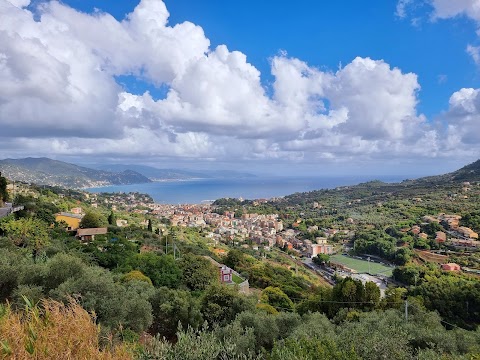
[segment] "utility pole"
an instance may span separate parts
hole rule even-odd
[[[175,232],[172,236],[173,248],[174,261],[176,258],[176,241],[175,243],[176,238],[176,234]]]
[[[405,303],[405,320],[407,323],[408,319],[408,301],[406,298]]]

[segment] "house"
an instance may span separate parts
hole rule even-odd
[[[459,271],[461,270],[460,265],[459,265],[455,263],[446,263],[441,265],[441,269],[445,271]]]
[[[422,239],[426,239],[424,240],[428,239],[428,234],[422,232],[418,234],[418,237]]]
[[[233,270],[227,266],[219,263],[210,257],[209,256],[205,256],[205,258],[209,260],[212,264],[218,268],[220,282],[223,284],[229,284],[233,283]]]
[[[60,212],[60,213],[55,214],[55,220],[57,223],[64,222],[67,224],[67,231],[72,231],[76,230],[80,227],[80,223],[83,217],[83,215],[64,212]]]
[[[421,231],[420,227],[418,225],[414,225],[411,229],[411,232],[416,235],[420,233]]]
[[[457,229],[458,232],[465,237],[469,238],[478,239],[478,234],[471,229],[467,227],[463,227],[463,226]]]
[[[95,239],[95,235],[102,235],[107,234],[107,229],[106,227],[104,228],[94,228],[78,229],[77,232],[76,237],[80,239],[83,242],[89,242],[94,240]]]
[[[307,251],[308,255],[312,258],[316,256],[321,253],[324,254],[332,254],[333,252],[333,245],[325,244],[309,244],[311,245],[307,245]]]
[[[446,233],[441,231],[437,231],[436,234],[435,241],[438,243],[444,243],[446,240]]]
[[[123,219],[117,219],[116,222],[116,226],[119,227],[124,227],[128,225],[128,221]]]

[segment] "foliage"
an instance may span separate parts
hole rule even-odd
[[[27,248],[32,254],[35,259],[39,252],[39,251],[47,245],[50,241],[46,225],[40,220],[32,218],[22,218],[18,220],[12,220],[1,224],[3,230],[10,241],[14,244],[20,247]]]
[[[202,323],[203,319],[201,314],[198,300],[194,298],[189,291],[170,289],[163,287],[156,290],[150,300],[153,310],[153,322],[150,328],[150,332],[154,334],[159,334],[169,339],[173,339],[178,330],[179,325],[183,328],[191,328],[195,329],[199,328]]]
[[[172,255],[159,255],[149,252],[145,253],[137,254],[126,260],[126,267],[132,270],[138,270],[150,278],[155,286],[166,286],[172,288],[176,288],[179,286],[181,279],[181,270]]]
[[[115,214],[114,214],[113,210],[112,210],[109,215],[107,219],[109,225],[117,226],[116,225],[116,223],[117,219]]]
[[[182,272],[181,283],[189,289],[194,291],[199,290],[204,290],[211,284],[218,282],[219,275],[218,274],[218,269],[207,259],[203,257],[188,253],[188,254],[183,255],[178,264]]]
[[[107,225],[107,221],[103,215],[97,212],[92,211],[88,211],[83,217],[80,223],[80,228],[99,228]]]
[[[243,252],[237,249],[231,249],[223,260],[223,263],[227,266],[235,270],[239,271],[241,267],[245,266],[245,256]]]
[[[269,286],[262,291],[261,297],[261,301],[272,306],[273,307],[278,310],[284,311],[292,311],[294,306],[292,301],[290,299],[281,289],[277,287],[273,287]]]
[[[174,345],[166,341],[156,337],[148,341],[143,352],[139,355],[139,360],[205,360],[220,359],[243,360],[248,360],[263,359],[256,355],[242,352],[237,346],[235,342],[229,342],[230,338],[223,342],[213,333],[209,332],[205,329],[198,331],[191,329],[179,331],[177,335],[177,341]]]
[[[126,274],[122,277],[122,281],[126,282],[135,281],[145,282],[148,284],[152,285],[152,282],[150,278],[146,276],[141,272],[137,270],[133,270]]]
[[[215,285],[211,285],[202,296],[200,305],[203,318],[211,325],[216,324],[224,325],[231,321],[240,313],[247,310],[253,310],[255,305],[252,301],[239,294],[237,290],[233,286]]]
[[[8,200],[7,183],[7,179],[0,174],[0,205],[1,207],[2,203]]]
[[[320,253],[312,259],[314,263],[318,265],[322,265],[330,262],[330,256],[327,254]]]
[[[112,275],[107,271],[96,267],[86,268],[82,277],[76,278],[71,278],[64,282],[49,294],[56,299],[65,301],[70,295],[75,295],[82,306],[89,311],[94,311],[97,316],[99,321],[110,329],[116,329],[120,327],[127,328],[137,331],[141,331],[149,327],[152,321],[152,309],[148,299],[148,284],[141,282],[135,282],[138,286],[131,286],[129,282],[125,287],[120,284],[114,282]]]

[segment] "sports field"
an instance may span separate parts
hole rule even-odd
[[[360,273],[365,273],[369,272],[369,265],[370,267],[370,274],[379,274],[389,276],[391,277],[393,268],[374,262],[370,262],[370,266],[368,261],[349,257],[344,255],[334,255],[329,258],[332,263],[337,263],[343,265],[356,271]]]

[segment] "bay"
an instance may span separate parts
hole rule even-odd
[[[304,192],[341,186],[355,185],[362,182],[373,180],[373,177],[363,176],[325,177],[275,177],[229,178],[201,179],[162,181],[142,184],[120,185],[85,189],[91,193],[108,192],[112,193],[121,192],[136,192],[149,194],[157,203],[166,204],[198,204],[208,201],[212,201],[223,197],[253,199],[279,197],[299,192]],[[406,177],[388,176],[378,177],[374,179],[386,182],[398,182]]]

